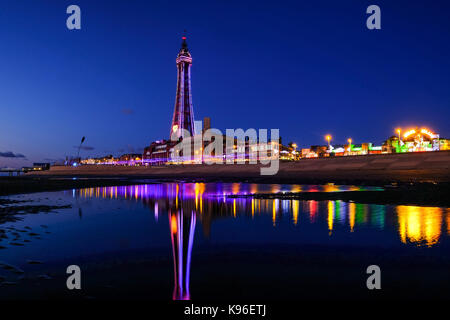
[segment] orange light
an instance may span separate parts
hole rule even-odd
[[[412,129],[404,133],[404,138],[406,138],[411,135],[417,132],[415,131],[417,130]]]
[[[178,233],[177,232],[177,221],[175,216],[172,216],[171,219],[171,230],[172,234]]]
[[[429,130],[425,128],[422,128],[420,132],[430,137],[431,138],[433,138],[437,136],[432,132]]]

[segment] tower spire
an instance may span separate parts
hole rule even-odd
[[[188,47],[186,40],[187,39],[186,34],[186,30],[184,30],[182,37],[182,43],[180,51],[180,54],[189,54]]]

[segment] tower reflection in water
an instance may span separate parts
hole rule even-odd
[[[196,220],[196,216],[194,212],[191,212],[187,214],[183,212],[183,209],[175,212],[169,212],[170,222],[173,256],[174,264],[174,283],[173,300],[189,300],[190,298],[189,286],[192,249],[194,238]]]
[[[156,222],[161,218],[160,214],[168,214],[174,261],[174,299],[190,299],[189,284],[191,258],[197,219],[201,222],[204,236],[209,237],[212,220],[246,217],[253,219],[257,216],[269,216],[273,226],[277,228],[281,221],[288,222],[301,230],[308,224],[318,224],[322,226],[324,236],[333,237],[339,232],[364,234],[364,230],[373,229],[385,232],[385,236],[392,236],[392,230],[396,230],[397,237],[401,243],[416,246],[433,247],[443,238],[450,235],[450,210],[436,207],[398,206],[391,206],[338,201],[309,201],[270,199],[230,198],[226,195],[243,195],[257,193],[298,192],[331,192],[347,190],[359,190],[358,187],[285,185],[230,183],[161,183],[129,186],[88,188],[77,190],[74,195],[84,198],[125,199],[142,202],[153,210]]]

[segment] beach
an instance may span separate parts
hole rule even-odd
[[[306,200],[325,200],[364,201],[370,203],[397,203],[423,205],[436,205],[449,206],[448,198],[450,179],[450,151],[437,152],[377,155],[346,157],[307,159],[295,162],[280,162],[278,174],[270,176],[260,176],[261,164],[230,164],[200,165],[140,166],[86,165],[76,167],[66,166],[53,166],[50,170],[32,172],[16,177],[0,177],[0,195],[76,189],[94,187],[117,186],[140,184],[152,182],[188,181],[195,182],[238,182],[261,183],[358,185],[379,186],[384,187],[383,191],[357,192],[309,193],[269,195],[269,197],[301,199]]]
[[[245,181],[268,183],[327,183],[332,182],[338,184],[364,184],[415,183],[430,182],[435,183],[450,182],[450,151],[431,152],[355,156],[305,159],[298,161],[280,161],[278,172],[274,175],[261,175],[261,167],[267,167],[267,165],[255,164],[204,164],[145,166],[84,165],[75,167],[65,166],[53,166],[49,171],[30,172],[25,176],[43,177],[91,177],[169,179],[223,180],[240,182]]]

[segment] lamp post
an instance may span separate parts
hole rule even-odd
[[[397,147],[398,151],[396,152],[400,152],[401,142],[401,128],[397,128],[397,131],[396,129],[398,136],[398,149]]]
[[[78,152],[77,157],[78,159],[79,157],[81,146],[85,140],[86,139],[84,135],[81,140],[80,144],[78,148]]]
[[[326,139],[328,143],[328,147],[330,150],[331,151],[330,145],[331,137],[332,139],[331,135],[326,135],[325,138]]]
[[[296,153],[297,145],[298,144],[294,143],[292,145],[293,150],[294,148],[293,153],[293,159],[296,160],[297,156],[296,158],[297,151]]]

